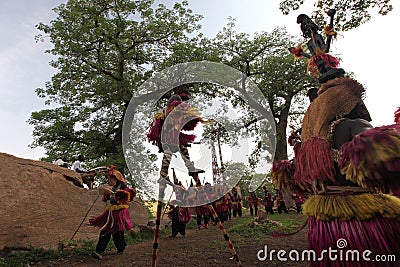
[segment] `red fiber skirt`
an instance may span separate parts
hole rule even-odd
[[[370,267],[379,266],[400,266],[400,222],[393,219],[378,217],[362,221],[357,220],[341,221],[337,220],[325,221],[319,220],[311,216],[308,220],[308,249],[316,252],[316,261],[310,261],[310,266],[314,267],[319,266],[329,266],[336,267],[340,266],[353,267],[366,266]],[[331,248],[331,257],[329,257],[329,248]],[[357,262],[357,253],[359,259]],[[322,255],[324,249],[325,253]]]
[[[130,217],[129,210],[125,208],[116,211],[112,211],[109,219],[109,211],[105,210],[101,215],[95,218],[90,219],[89,222],[92,225],[97,226],[110,233],[122,232],[128,230],[132,228],[132,223]]]

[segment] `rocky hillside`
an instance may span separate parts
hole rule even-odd
[[[88,225],[89,218],[99,215],[103,210],[104,204],[98,194],[97,188],[90,190],[83,188],[82,180],[79,174],[73,171],[50,163],[19,158],[8,154],[0,153],[0,191],[1,201],[0,216],[1,220],[0,229],[0,251],[6,247],[13,248],[26,248],[33,247],[56,248],[58,243],[62,241],[69,241],[78,228],[89,209],[91,209],[74,239],[98,239],[98,229]],[[147,225],[147,212],[144,206],[137,200],[130,207],[132,221],[138,225]]]

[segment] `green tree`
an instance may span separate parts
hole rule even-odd
[[[336,8],[335,27],[336,30],[345,31],[355,28],[368,21],[371,19],[371,13],[372,9],[377,9],[380,15],[387,15],[393,8],[389,0],[335,0],[337,1],[331,0],[328,1],[324,0],[314,0],[316,9],[313,13],[312,18],[316,21],[318,25],[323,26],[327,25],[327,11],[332,8]],[[283,14],[289,14],[291,11],[298,10],[305,1],[303,0],[283,0],[280,4],[280,9]]]
[[[105,165],[112,163],[121,169],[126,167],[122,149],[122,128],[124,115],[132,95],[137,89],[152,73],[155,66],[167,58],[173,46],[182,44],[189,40],[187,36],[200,28],[198,22],[202,17],[194,14],[187,8],[188,2],[176,3],[170,9],[161,4],[155,7],[153,0],[70,0],[54,9],[59,16],[48,25],[40,22],[36,27],[44,34],[37,36],[37,40],[49,38],[54,47],[46,52],[57,57],[49,64],[58,71],[44,87],[36,89],[37,95],[45,100],[45,104],[52,104],[50,108],[32,113],[28,123],[34,126],[32,147],[41,146],[45,148],[47,156],[44,160],[52,160],[62,154],[66,154],[70,157],[83,153],[91,165]],[[150,172],[154,169],[147,159],[151,157],[144,148],[143,161],[137,163],[142,166],[143,172]]]
[[[256,34],[251,39],[249,34],[243,33],[237,33],[235,30],[235,21],[231,20],[227,25],[215,38],[215,44],[222,58],[222,62],[239,70],[254,82],[261,91],[268,102],[270,109],[272,113],[276,129],[276,149],[274,157],[276,160],[287,159],[287,142],[286,133],[289,121],[292,120],[304,113],[306,103],[300,99],[304,99],[304,94],[310,86],[317,86],[317,81],[311,76],[306,74],[306,64],[301,60],[294,62],[293,57],[289,52],[287,48],[295,45],[299,41],[288,35],[285,29],[277,28],[270,33],[263,32]],[[253,132],[260,142],[268,130],[257,127],[257,120],[254,119],[247,122],[248,130]],[[253,153],[254,161],[260,160],[257,156],[257,150]],[[295,105],[293,102],[294,98],[300,100]]]

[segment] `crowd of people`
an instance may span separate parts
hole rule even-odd
[[[288,214],[290,208],[295,212],[300,213],[302,209],[302,205],[305,200],[298,194],[294,194],[289,195],[295,205],[288,208],[286,202],[284,192],[276,190],[274,194],[270,193],[264,185],[263,189],[264,197],[258,197],[256,191],[251,191],[248,197],[242,198],[241,188],[238,186],[233,187],[224,194],[220,193],[228,188],[223,185],[216,185],[212,186],[209,182],[203,186],[191,187],[189,194],[179,181],[174,187],[174,191],[177,197],[169,203],[169,210],[167,213],[172,223],[172,232],[170,237],[174,237],[180,234],[185,237],[185,227],[192,217],[190,210],[187,206],[192,206],[196,220],[197,230],[208,229],[211,224],[216,226],[217,223],[211,212],[210,207],[214,209],[218,217],[218,221],[222,223],[234,218],[243,216],[244,210],[249,210],[250,216],[256,217],[262,207],[268,215],[276,213],[280,214],[284,213]],[[185,203],[185,207],[180,206],[181,203]],[[199,202],[202,205],[194,205]],[[209,206],[208,201],[212,200]]]

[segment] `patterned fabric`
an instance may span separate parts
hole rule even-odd
[[[237,210],[241,210],[242,208],[241,202],[242,200],[241,196],[237,193],[232,193],[231,196],[232,197],[231,206],[232,210],[236,211]]]
[[[203,206],[199,206],[195,207],[195,211],[196,215],[203,216],[209,216],[211,213],[208,207],[208,205],[201,205]]]
[[[185,207],[180,207],[182,208],[179,208],[178,214],[178,218],[180,222],[184,223],[188,223],[191,219],[191,214],[189,208]]]
[[[259,199],[255,193],[256,192],[251,192],[249,197],[248,198],[249,204],[252,206],[258,206],[259,204]]]
[[[91,225],[100,227],[103,230],[110,233],[115,233],[128,230],[132,228],[132,222],[131,222],[129,210],[127,208],[123,208],[123,209],[112,211],[111,212],[107,210],[105,211],[99,216],[93,219],[90,219],[89,222]]]
[[[115,233],[128,230],[132,228],[132,224],[129,211],[127,202],[133,201],[137,191],[128,187],[124,184],[121,188],[125,187],[124,190],[113,187],[114,194],[108,192],[103,194],[102,201],[105,202],[107,201],[111,202],[106,207],[105,211],[100,215],[98,217],[89,219],[89,223],[94,226],[100,227],[104,231],[111,233]],[[120,198],[118,197],[120,194]],[[117,197],[116,199],[115,194]]]

